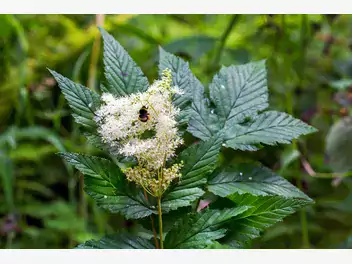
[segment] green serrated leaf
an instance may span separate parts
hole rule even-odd
[[[80,154],[74,153],[59,153],[59,155],[81,172],[85,175],[90,176],[98,180],[102,179],[107,182],[109,186],[113,188],[118,185],[122,183],[124,175],[119,168],[113,163],[109,160],[97,157]]]
[[[188,214],[175,224],[173,228],[169,231],[165,238],[164,244],[166,248],[172,248],[185,249],[190,248],[195,249],[200,248],[204,248],[209,245],[213,244],[214,241],[225,236],[227,230],[221,226],[232,218],[244,212],[250,208],[246,206],[242,207],[220,210],[204,210],[203,212],[195,214]]]
[[[234,149],[247,150],[256,150],[259,148],[254,144],[260,144],[275,145],[278,143],[289,144],[292,140],[297,138],[301,135],[309,134],[317,131],[316,129],[308,125],[302,121],[294,118],[288,114],[274,111],[268,111],[259,115],[255,120],[248,125],[242,125],[236,124],[226,130],[225,137],[226,145]]]
[[[73,165],[85,175],[85,190],[97,203],[102,208],[107,209],[113,213],[121,213],[128,219],[135,219],[145,217],[155,212],[148,201],[146,200],[142,191],[127,183],[125,177],[117,165],[108,160],[96,157],[83,155],[74,153],[60,153],[61,156],[68,162]]]
[[[181,95],[176,94],[173,99],[173,104],[182,110],[189,106],[192,95],[192,91],[190,85],[190,79],[193,75],[189,68],[189,64],[178,57],[172,54],[167,52],[160,47],[159,48],[159,75],[161,76],[163,70],[167,68],[171,70],[172,76],[172,85],[177,87],[185,92]]]
[[[243,65],[226,67],[222,67],[219,73],[214,78],[209,87],[210,91],[210,96],[216,107],[215,109],[216,113],[220,119],[221,127],[227,127],[242,122],[247,116],[255,116],[257,112],[266,109],[268,106],[268,93],[266,75],[265,61],[263,61],[248,63]]]
[[[82,125],[87,129],[91,131],[96,131],[97,127],[95,120],[94,122],[95,111],[99,108],[100,104],[100,98],[98,94],[84,86],[76,83],[56,72],[51,70],[49,70],[54,77],[62,91],[69,105],[73,111],[73,116],[76,122]]]
[[[106,236],[99,240],[91,240],[87,241],[83,244],[77,246],[78,249],[153,249],[156,247],[148,240],[131,234],[125,233],[123,234],[119,234]]]
[[[207,140],[213,137],[217,132],[221,130],[221,127],[217,116],[215,115],[213,110],[209,108],[209,101],[206,97],[205,99],[203,93],[199,91],[193,95],[193,100],[191,110],[190,119],[188,125],[187,131],[196,137],[203,140]],[[195,77],[193,81],[195,84],[199,82]]]
[[[268,105],[268,98],[265,63],[263,60],[259,62],[251,63],[238,66],[222,67],[220,71],[214,78],[209,88],[211,99],[215,105],[215,109],[211,109],[208,100],[203,94],[199,94],[194,97],[192,108],[193,112],[189,122],[188,131],[200,139],[205,140],[215,135],[236,124],[242,123],[246,120],[255,118],[259,110],[264,110]]]
[[[178,184],[165,195],[162,201],[162,208],[166,211],[174,210],[180,207],[189,206],[194,201],[202,196],[205,192],[200,187],[206,183],[208,175],[213,171],[218,158],[221,145],[221,139],[215,138],[205,142],[201,142],[188,148],[179,154],[179,161],[183,160],[185,164],[181,171],[182,176]]]
[[[139,224],[135,224],[135,226],[133,228],[132,234],[134,234],[142,238],[149,240],[153,238],[154,236],[154,235],[153,231],[143,227],[143,225]],[[151,227],[150,222],[149,223],[148,227],[150,228]]]
[[[101,137],[97,134],[87,132],[83,132],[84,136],[86,137],[88,142],[93,146],[101,150],[108,151],[106,152],[112,153],[116,153],[118,147],[116,146],[111,146],[108,144],[103,142]]]
[[[101,137],[95,134],[90,133],[86,132],[85,131],[84,135],[87,139],[88,142],[95,147],[99,149],[104,150],[108,149],[108,145],[103,142],[102,141]]]
[[[207,180],[207,176],[214,170],[218,158],[222,140],[219,138],[213,138],[207,141],[202,141],[197,144],[191,146],[186,149],[179,154],[179,160],[184,160],[184,166],[181,171],[182,176],[180,181],[175,189],[178,190],[182,189],[195,187],[199,187],[205,184]]]
[[[279,143],[290,143],[292,139],[297,138],[301,135],[308,134],[316,131],[313,127],[309,126],[303,122],[292,117],[287,114],[273,111],[269,111],[258,115],[258,112],[266,109],[268,105],[268,93],[266,76],[265,61],[259,61],[238,66],[222,67],[220,71],[214,78],[210,86],[210,97],[215,106],[215,109],[211,109],[207,99],[200,95],[196,96],[192,105],[193,112],[192,117],[189,122],[188,131],[198,138],[205,140],[217,134],[225,134],[226,145],[235,149],[255,151],[259,149],[261,143],[272,145]]]
[[[173,100],[173,104],[181,110],[179,115],[177,117],[177,121],[179,125],[183,125],[187,124],[190,117],[192,116],[193,112],[191,108],[191,103],[194,98],[198,94],[204,94],[204,88],[197,78],[193,75],[189,67],[188,62],[183,61],[182,59],[172,54],[167,52],[160,47],[159,50],[159,74],[161,75],[162,71],[167,68],[171,70],[172,74],[172,84],[178,87],[185,93],[181,95],[174,95]]]
[[[142,71],[132,59],[122,46],[108,33],[103,29],[99,28],[103,38],[104,44],[104,55],[105,75],[108,83],[107,86],[101,86],[105,89],[102,91],[108,92],[114,94],[118,96],[125,96],[134,93],[139,92],[143,92],[147,90],[149,85],[148,79],[144,75]]]
[[[223,242],[235,248],[243,248],[251,240],[260,236],[261,232],[280,221],[287,216],[304,207],[312,203],[311,200],[291,198],[289,199],[278,196],[254,196],[249,194],[241,195],[237,193],[227,197],[231,200],[238,206],[249,206],[251,207],[242,214],[235,217],[231,220],[227,227],[231,230]]]
[[[196,188],[188,188],[176,190],[174,190],[168,193],[162,200],[162,209],[164,212],[168,212],[171,210],[175,210],[180,207],[190,206],[192,202],[201,197],[205,192],[200,188],[194,187]]]
[[[219,172],[214,173],[213,179],[208,183],[208,190],[216,195],[223,197],[226,197],[232,194],[237,193],[241,195],[248,193],[254,196],[281,196],[287,198],[296,198],[305,199],[311,202],[311,199],[297,188],[290,183],[285,179],[274,173],[269,169],[263,166],[247,163],[235,165],[225,168]]]

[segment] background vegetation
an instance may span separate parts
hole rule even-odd
[[[288,146],[267,147],[255,153],[227,150],[222,158],[232,164],[250,156],[278,172],[307,193],[316,203],[305,210],[297,213],[271,228],[252,244],[252,248],[352,248],[352,183],[349,172],[352,168],[352,52],[352,15],[73,15],[0,15],[0,248],[71,248],[84,241],[123,229],[134,231],[139,227],[117,215],[111,215],[98,207],[82,191],[82,179],[80,174],[54,154],[59,151],[67,151],[99,155],[99,151],[88,144],[70,115],[70,111],[56,83],[47,71],[47,67],[55,70],[75,81],[97,90],[103,77],[101,39],[96,25],[103,26],[122,44],[151,80],[157,77],[157,63],[158,45],[190,62],[193,72],[205,84],[221,65],[240,64],[254,60],[267,59],[271,109],[287,112],[318,128],[320,132],[302,138]]]

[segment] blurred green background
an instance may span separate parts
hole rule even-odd
[[[252,248],[352,248],[352,183],[349,172],[352,168],[352,57],[352,15],[173,15],[0,15],[0,248],[71,248],[86,240],[122,230],[142,230],[132,221],[125,221],[120,215],[112,215],[96,206],[82,191],[81,175],[54,154],[60,151],[68,151],[99,155],[99,151],[88,144],[70,115],[70,111],[56,83],[47,71],[47,67],[55,70],[71,79],[98,91],[100,82],[103,78],[101,41],[97,25],[103,26],[123,45],[151,81],[157,77],[158,45],[188,61],[194,73],[206,86],[221,65],[240,64],[255,60],[267,59],[270,108],[290,113],[319,129],[318,133],[303,137],[291,145],[268,147],[254,153],[226,150],[221,157],[229,162],[237,162],[244,158],[256,159],[282,175],[303,190],[316,201],[314,205],[287,218],[267,231],[252,243]]]

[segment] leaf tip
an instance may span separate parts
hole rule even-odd
[[[61,80],[65,78],[64,76],[57,72],[48,68],[47,68],[48,70],[54,78],[58,83],[59,84]]]
[[[160,62],[162,58],[167,56],[171,54],[169,53],[160,45],[158,46],[159,56],[159,60]]]
[[[67,156],[65,155],[68,153],[64,152],[57,152],[54,154],[63,158]]]
[[[258,61],[258,63],[260,63],[266,65],[267,61],[267,58],[265,58],[263,59]]]
[[[50,73],[52,75],[55,77],[55,75],[59,74],[55,71],[47,67],[46,68]]]
[[[99,30],[102,36],[104,36],[104,34],[108,34],[108,33],[103,27],[99,26],[98,25],[98,30]]]
[[[163,46],[159,45],[158,46],[159,53],[166,52],[162,47]]]

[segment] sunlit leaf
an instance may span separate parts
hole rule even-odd
[[[225,128],[241,122],[247,117],[252,117],[256,115],[258,111],[266,109],[268,106],[268,96],[266,74],[265,61],[258,62],[254,62],[238,66],[222,67],[218,74],[214,78],[209,88],[210,90],[210,96],[216,107],[215,111],[220,120],[221,126]]]
[[[144,75],[142,71],[136,64],[121,45],[108,33],[104,29],[100,28],[101,33],[104,41],[104,55],[105,75],[108,82],[107,86],[105,87],[107,92],[109,92],[118,96],[125,96],[133,93],[146,91],[149,85],[148,79]]]

